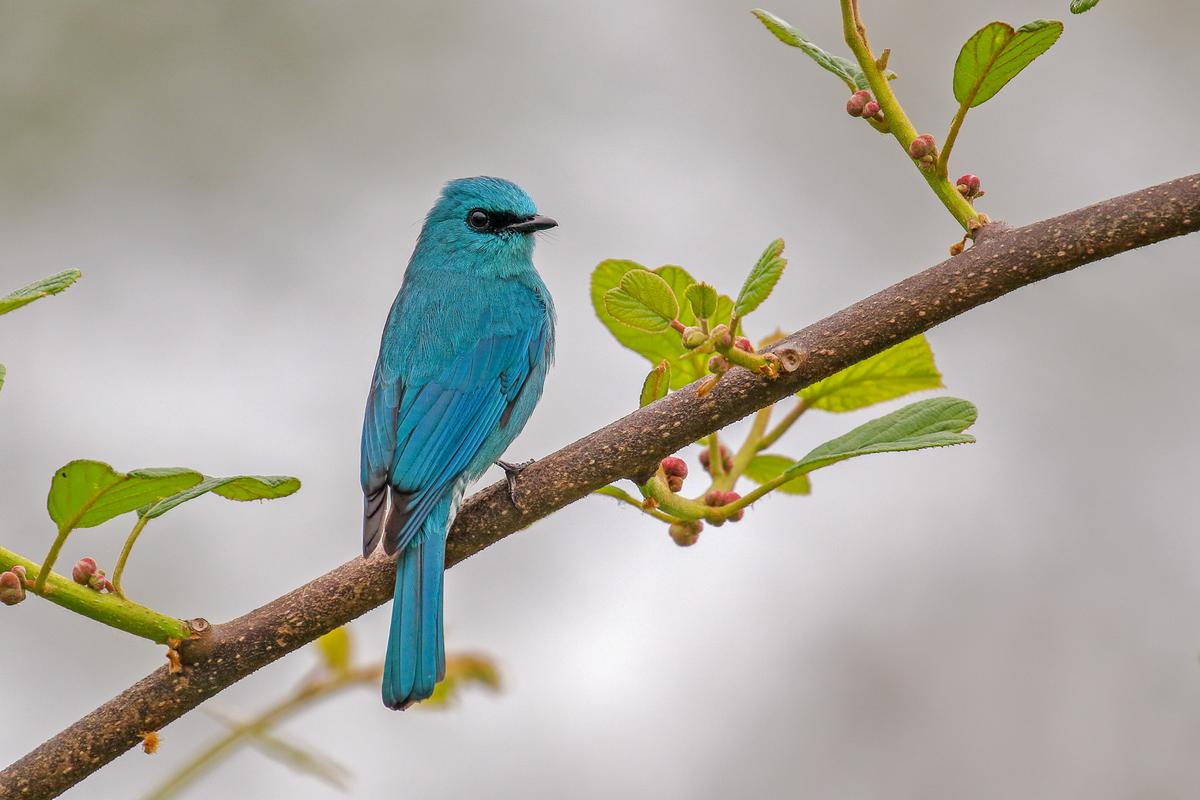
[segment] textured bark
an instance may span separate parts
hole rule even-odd
[[[503,483],[494,484],[468,499],[457,518],[447,548],[448,567],[618,478],[647,475],[663,457],[704,436],[841,369],[975,307],[1036,281],[1122,252],[1200,229],[1200,175],[1192,175],[1017,229],[996,223],[981,232],[974,247],[793,334],[773,347],[788,370],[774,381],[735,368],[706,397],[686,388],[610,424],[526,468],[518,480],[519,510],[510,505]],[[176,675],[162,667],[0,772],[0,798],[53,798],[141,741],[142,733],[160,729],[241,678],[390,599],[395,565],[389,558],[353,560],[278,599],[228,623],[211,626],[181,648],[185,667]]]

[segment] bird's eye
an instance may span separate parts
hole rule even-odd
[[[491,221],[489,214],[481,209],[475,209],[469,212],[467,219],[468,225],[473,229],[477,231],[483,231],[488,229]]]

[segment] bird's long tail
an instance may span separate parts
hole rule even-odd
[[[382,686],[383,702],[390,708],[403,709],[430,696],[445,673],[443,618],[443,581],[445,546],[452,502],[450,497],[438,503],[425,520],[420,531],[399,555],[391,623]]]

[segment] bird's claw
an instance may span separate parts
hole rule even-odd
[[[535,462],[533,458],[516,464],[497,459],[494,463],[504,471],[506,479],[508,494],[510,501],[515,508],[520,509],[516,494],[516,479],[520,472]]]

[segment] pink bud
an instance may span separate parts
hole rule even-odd
[[[876,101],[872,100],[865,105],[863,109],[862,116],[865,118],[873,118],[880,113],[880,106]]]
[[[11,606],[21,602],[25,599],[25,588],[23,578],[13,571],[0,572],[0,603]]]
[[[711,507],[717,507],[723,504],[724,493],[718,490],[713,490],[704,495],[704,503]]]
[[[697,542],[701,530],[703,526],[700,521],[682,520],[671,524],[670,529],[670,536],[677,545],[684,547],[693,545]]]
[[[686,478],[688,474],[688,469],[686,464],[682,459],[673,456],[662,459],[661,465],[666,475],[677,477],[681,479]]]
[[[683,479],[677,476],[672,475],[667,477],[667,485],[670,491],[677,493],[681,491],[683,487]]]
[[[72,569],[72,579],[77,583],[85,586],[97,570],[97,563],[92,557],[84,557],[79,559]]]
[[[935,149],[935,140],[930,134],[925,134],[918,137],[911,142],[909,146],[909,154],[914,159],[921,159],[926,156],[932,154]]]
[[[724,492],[722,499],[722,505],[728,505],[741,499],[741,495],[734,491]],[[744,516],[744,509],[740,509],[729,517],[730,521],[735,522],[740,521]]]
[[[960,177],[956,183],[959,185],[964,185],[973,193],[979,190],[981,183],[980,179],[976,176],[972,174],[965,174]]]
[[[864,110],[868,103],[872,101],[870,92],[866,90],[859,90],[852,94],[847,102],[846,109],[848,114],[854,117],[858,117],[863,116]]]
[[[727,361],[723,356],[716,354],[711,357],[708,363],[708,369],[715,374],[719,374],[723,373],[729,369],[729,365]]]
[[[747,337],[740,337],[735,340],[734,345],[735,348],[748,352],[753,352],[753,348]]]

